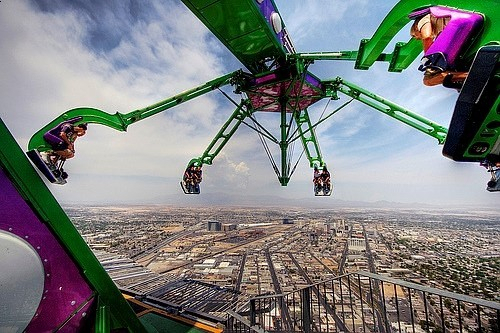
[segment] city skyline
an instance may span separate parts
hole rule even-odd
[[[154,103],[242,67],[239,63],[183,4],[174,1],[85,3],[41,1],[0,2],[0,27],[5,33],[0,35],[2,76],[0,93],[5,104],[0,115],[23,149],[33,133],[66,110],[82,106],[91,106],[113,113],[125,113]],[[350,201],[371,202],[386,201],[413,204],[498,206],[498,194],[484,190],[489,177],[485,169],[471,163],[456,163],[442,156],[436,140],[360,104],[355,102],[316,129],[324,158],[333,174],[334,192],[331,198],[318,198],[325,205]],[[77,156],[68,162],[66,168],[70,175],[69,183],[63,187],[51,186],[51,190],[61,202],[126,203],[175,203],[173,196],[183,196],[179,183],[188,161],[201,154],[234,107],[214,92],[132,126],[124,134],[91,123],[87,134],[76,142]],[[243,125],[211,166],[205,166],[201,195],[183,198],[178,201],[209,205],[212,196],[232,198],[235,204],[246,204],[253,197],[275,198],[300,202],[304,198],[312,198],[312,172],[305,158],[301,160],[288,186],[283,188],[279,184],[256,134]],[[299,4],[276,1],[297,52],[356,50],[361,39],[370,37],[395,1],[376,4],[361,0],[332,5],[325,1],[307,1]],[[388,73],[386,63],[378,64],[368,71],[356,71],[352,62],[322,62],[311,65],[311,72],[323,79],[340,76],[446,126],[449,122],[457,92],[440,87],[423,87],[417,61],[402,73]],[[318,120],[322,111],[330,112],[344,102],[345,98],[338,101],[321,101],[309,112]],[[275,115],[259,115],[262,122],[276,124]],[[408,40],[409,34],[399,36],[399,40]]]

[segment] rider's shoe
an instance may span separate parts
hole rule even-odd
[[[446,71],[432,70],[430,68],[425,71],[423,81],[424,85],[429,86],[433,86],[442,84],[448,88],[460,88],[463,84],[468,74],[467,72]]]
[[[51,163],[50,156],[50,154],[46,152],[41,152],[40,155],[42,159],[45,163]]]
[[[57,169],[54,161],[53,160],[53,156],[49,153],[45,152],[41,152],[40,155],[42,159],[42,160],[48,167],[51,171],[53,171]]]

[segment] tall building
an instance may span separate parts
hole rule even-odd
[[[342,220],[338,220],[333,223],[333,227],[335,235],[339,237],[344,236],[342,235],[347,235],[349,231],[349,225],[345,223],[345,221],[343,218]]]
[[[363,238],[349,238],[348,241],[348,245],[349,251],[364,251],[366,250],[366,246],[365,239]]]
[[[221,231],[222,229],[222,223],[217,221],[208,221],[207,223],[207,227],[208,231]]]
[[[222,231],[230,231],[237,230],[237,224],[223,224],[221,228],[222,228]]]

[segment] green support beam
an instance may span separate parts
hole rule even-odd
[[[321,167],[324,166],[320,149],[318,141],[315,133],[314,128],[311,122],[307,109],[305,109],[300,111],[294,112],[294,118],[297,125],[298,132],[300,137],[309,162],[311,169],[315,166]]]
[[[119,113],[111,114],[101,110],[87,107],[77,108],[68,111],[59,116],[34,134],[30,140],[28,146],[28,150],[37,149],[40,151],[51,150],[50,146],[44,141],[43,136],[46,132],[63,122],[76,117],[81,117],[80,123],[93,123],[103,125],[119,131],[126,131],[128,126],[138,121],[145,119],[207,93],[238,80],[241,71],[235,71],[235,72],[219,77],[204,84],[144,108],[124,114]]]
[[[317,60],[340,60],[355,61],[358,55],[358,51],[339,51],[335,52],[320,52],[298,53],[289,55],[289,59],[299,59],[312,61]]]
[[[324,81],[323,84],[327,86],[327,91],[339,91],[387,115],[412,127],[432,137],[437,139],[439,144],[444,144],[448,130],[444,127],[415,113],[384,98],[359,87],[338,77],[334,80],[330,81]],[[331,94],[335,96],[337,94]]]
[[[110,324],[110,310],[109,306],[101,304],[100,300],[99,299],[96,313],[95,328],[95,332],[102,333],[109,333],[111,325]]]
[[[247,100],[243,100],[238,106],[216,135],[209,145],[200,157],[192,159],[188,164],[188,166],[193,165],[191,164],[196,163],[200,166],[204,164],[211,165],[214,159],[228,142],[245,118],[251,115],[252,112],[247,108],[248,102]]]
[[[289,173],[287,154],[288,148],[288,139],[287,135],[288,131],[288,127],[286,114],[286,110],[287,102],[286,98],[281,98],[280,103],[281,108],[280,113],[280,134],[281,134],[279,143],[281,155],[281,174],[278,178],[282,186],[286,186],[290,180]]]

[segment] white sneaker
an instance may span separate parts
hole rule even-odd
[[[43,161],[48,164],[51,164],[50,158],[50,154],[46,152],[41,152],[40,155]]]

